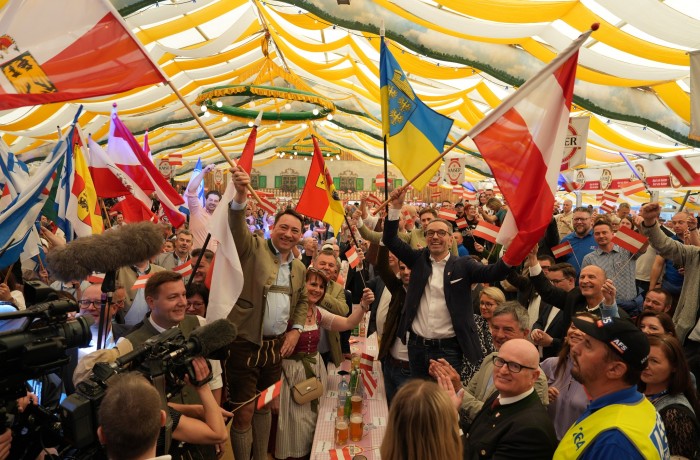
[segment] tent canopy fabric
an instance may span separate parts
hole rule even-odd
[[[340,5],[335,0],[111,0],[150,55],[191,104],[202,91],[218,86],[250,84],[255,81],[278,87],[290,84],[278,74],[261,72],[262,68],[289,71],[307,89],[332,102],[336,109],[326,120],[290,122],[265,121],[259,131],[255,161],[259,164],[277,159],[280,149],[315,133],[323,143],[371,164],[381,164],[382,151],[379,93],[379,31],[383,24],[391,50],[417,93],[430,107],[456,120],[448,140],[456,140],[595,21],[601,26],[581,48],[572,115],[591,117],[586,151],[589,169],[620,162],[620,151],[635,159],[653,160],[680,154],[692,157],[700,145],[688,138],[690,117],[689,52],[700,48],[700,12],[692,0],[637,0],[629,3],[616,0],[351,0],[349,5]],[[80,103],[85,106],[79,122],[97,141],[106,142],[111,106],[116,101],[122,120],[140,138],[148,128],[150,148],[155,159],[182,152],[184,162],[178,173],[187,174],[200,156],[205,163],[225,161],[167,85],[138,88],[123,94],[0,112],[0,135],[15,154],[28,163],[44,158],[58,138],[56,127],[68,127]],[[249,133],[248,120],[208,111],[205,122],[231,156],[239,157]],[[254,111],[291,112],[312,110],[308,103],[274,97],[235,95],[220,99],[226,105]],[[474,179],[491,175],[470,139],[455,149],[467,155],[466,167]]]

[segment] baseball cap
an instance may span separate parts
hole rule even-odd
[[[650,348],[648,340],[646,335],[629,321],[618,318],[605,317],[592,323],[579,318],[574,318],[573,322],[576,327],[590,336],[606,344],[616,353],[621,357],[623,361],[632,367],[639,370],[644,369],[649,354]]]

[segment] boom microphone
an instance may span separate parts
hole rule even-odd
[[[47,266],[54,277],[64,282],[85,279],[93,272],[107,272],[144,261],[161,252],[163,241],[163,235],[158,225],[150,222],[142,222],[126,225],[107,231],[101,235],[95,235],[79,238],[64,246],[54,249],[47,254]]]
[[[234,341],[237,335],[237,327],[231,322],[226,319],[220,319],[196,329],[191,333],[188,341],[187,346],[193,355],[199,355],[208,357],[217,351],[227,346]]]

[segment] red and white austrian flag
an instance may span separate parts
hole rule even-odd
[[[573,248],[569,242],[564,242],[551,248],[553,254],[555,258],[559,258],[569,254],[573,253]]]
[[[330,460],[352,460],[353,455],[350,451],[350,448],[347,446],[341,449],[333,449],[329,450]]]
[[[464,190],[463,193],[463,200],[468,201],[475,201],[477,197],[477,196],[476,192],[468,190]]]
[[[375,186],[378,188],[384,188],[386,183],[385,178],[386,177],[382,174],[380,174],[376,176],[375,181]]]
[[[186,277],[192,274],[193,268],[190,260],[174,268],[172,270],[180,274],[181,276]]]
[[[612,240],[613,243],[629,251],[633,254],[635,254],[647,243],[648,239],[640,234],[624,226],[620,226],[619,230],[616,233]]]
[[[136,290],[145,288],[147,281],[153,273],[148,273],[150,274],[145,274],[138,277],[135,282],[131,288],[132,290]]]
[[[282,384],[282,380],[281,380],[266,389],[261,392],[258,398],[257,403],[257,408],[258,410],[262,409],[265,405],[269,404],[273,399],[279,396],[281,389]]]
[[[625,196],[629,196],[646,190],[644,183],[640,180],[634,180],[626,184],[622,189],[622,191]]]
[[[700,185],[700,173],[696,172],[690,163],[681,156],[676,156],[665,163],[669,170],[678,180],[682,186],[695,186]]]
[[[604,200],[601,205],[600,209],[607,213],[613,213],[615,210],[615,204]]]
[[[371,372],[373,370],[374,356],[363,353],[362,352],[359,367],[364,370],[370,371]]]
[[[463,192],[464,188],[460,185],[454,185],[452,189],[452,193],[457,195],[461,195]]]
[[[369,194],[366,199],[367,202],[375,206],[379,206],[383,203],[382,202],[379,198],[372,194]]]
[[[274,204],[272,203],[266,198],[262,196],[259,196],[260,200],[258,204],[259,207],[269,214],[272,215],[276,213],[276,208]]]
[[[494,225],[482,220],[478,224],[472,233],[474,237],[479,237],[490,242],[495,243],[500,229],[497,225]]]
[[[369,396],[373,397],[377,390],[377,381],[372,372],[371,371],[363,370],[361,373],[362,380],[366,391]]]
[[[353,246],[345,253],[346,255],[347,260],[351,268],[355,268],[359,265],[360,261],[360,259],[358,255],[355,247]]]
[[[603,202],[610,202],[613,204],[617,202],[619,195],[618,193],[613,192],[609,191],[605,191],[603,194],[602,199]]]
[[[89,275],[87,279],[88,282],[92,284],[99,284],[103,283],[105,277],[105,273],[94,273],[90,275]]]
[[[438,217],[449,221],[455,221],[456,219],[456,211],[453,209],[441,208],[438,214]]]
[[[468,227],[469,226],[467,221],[466,218],[463,217],[458,219],[455,222],[457,225],[459,229],[464,230],[462,229],[467,229]]]
[[[182,154],[178,154],[174,153],[169,155],[169,161],[172,167],[173,166],[182,166],[183,163]]]

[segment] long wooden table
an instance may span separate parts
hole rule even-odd
[[[374,334],[368,338],[356,337],[351,337],[350,349],[352,353],[363,353],[375,357],[373,368],[373,375],[377,381],[377,390],[372,398],[365,396],[363,411],[365,427],[362,440],[358,442],[348,441],[350,456],[360,454],[366,456],[368,460],[380,459],[379,448],[384,437],[388,415],[388,409],[385,394],[381,365],[376,359],[378,352],[377,336]],[[343,377],[337,374],[338,369],[331,362],[328,367],[328,375],[327,386],[324,390],[324,395],[320,398],[319,414],[311,452],[311,460],[326,460],[331,458],[330,450],[337,448],[334,442],[334,433],[335,419],[337,412],[337,388]],[[340,369],[350,371],[350,361],[346,360],[341,364]]]

